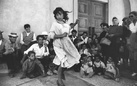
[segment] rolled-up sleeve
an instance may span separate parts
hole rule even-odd
[[[24,50],[24,54],[28,54],[29,51],[33,51],[35,47],[34,43],[32,46],[25,51]]]
[[[23,44],[24,44],[23,38],[23,34],[21,32],[20,39],[20,43]]]
[[[33,41],[36,41],[36,34],[34,32],[33,37]]]

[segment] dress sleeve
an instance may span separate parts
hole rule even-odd
[[[62,29],[62,33],[68,33],[69,35],[70,30],[70,26],[68,24],[64,24],[63,27],[65,28]]]

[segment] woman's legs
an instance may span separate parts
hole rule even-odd
[[[60,66],[59,65],[58,72],[58,79],[57,83],[59,86],[63,86],[64,84],[62,80],[62,75],[64,72],[63,73],[63,68]]]
[[[65,80],[66,79],[65,76],[64,71],[65,73],[66,68],[62,68],[62,79]]]

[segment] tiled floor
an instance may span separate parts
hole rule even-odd
[[[120,81],[118,82],[117,82],[113,80],[111,80],[105,79],[101,76],[96,75],[91,78],[82,78],[78,75],[80,74],[73,71],[69,71],[68,73],[73,75],[74,76],[78,77],[78,78],[83,80],[96,86],[132,86],[134,82],[135,84],[135,82],[136,81],[132,80],[125,78],[121,77]]]
[[[128,79],[123,77],[121,77],[120,82],[117,82],[113,80],[109,80],[105,79],[101,76],[96,76],[98,75],[91,77],[93,78],[81,78],[79,75],[79,73],[72,71],[68,70],[70,71],[68,71],[65,73],[66,77],[66,81],[64,81],[65,85],[68,86],[132,86],[133,84],[134,82],[135,84],[135,80]],[[11,78],[7,75],[8,70],[7,72],[7,69],[5,65],[0,65],[0,86],[57,86],[56,82],[57,78],[57,75],[50,76],[46,77],[39,77],[34,79],[30,79],[26,78],[22,80],[20,80],[21,73],[19,73],[15,76],[17,77]]]
[[[7,73],[8,72],[6,66],[4,65],[0,65],[0,86],[57,86],[56,82],[57,80],[57,75],[50,76],[44,77],[38,77],[34,79],[24,78],[26,79],[20,79],[21,75],[21,73],[19,73],[15,76],[17,77],[11,78],[9,77]],[[70,74],[66,73],[65,72],[66,77],[66,81],[64,81],[65,85],[68,86],[93,86],[93,85],[86,82]]]
[[[0,77],[0,86],[57,86],[56,82],[57,78],[57,76],[56,75],[45,77],[40,77],[33,79],[28,79],[28,78],[20,80],[21,79],[19,79],[21,75],[19,73],[16,77],[12,78],[11,78],[6,75],[2,75],[4,76]],[[66,81],[64,81],[65,85],[68,86],[94,86],[92,85],[91,85],[86,82],[82,80],[77,78],[78,77],[73,77],[72,75],[66,74]]]

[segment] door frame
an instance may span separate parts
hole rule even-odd
[[[73,0],[73,22],[75,22],[75,20],[79,18],[79,7],[78,9],[79,4],[79,0]],[[105,7],[104,8],[106,12],[104,12],[105,17],[104,15],[105,22],[104,20],[104,22],[108,23],[108,16],[109,18],[108,13],[109,15],[108,8],[108,2],[105,1],[105,2],[98,0],[99,1],[93,0],[91,1],[103,3]],[[75,28],[78,32],[79,34],[78,26],[78,24]],[[89,1],[91,0],[87,0]],[[106,8],[108,9],[105,9]],[[77,15],[77,16],[76,17],[76,15]]]

